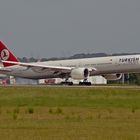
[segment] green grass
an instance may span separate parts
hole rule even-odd
[[[140,97],[140,89],[130,89],[125,87],[125,89],[101,88],[62,88],[40,87],[0,87],[0,140],[54,140],[103,140],[101,139],[109,140],[139,140],[140,138]]]

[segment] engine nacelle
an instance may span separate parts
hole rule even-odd
[[[89,75],[89,70],[86,68],[74,68],[73,70],[72,68],[71,74],[71,78],[74,79],[78,80],[87,79]]]
[[[111,81],[116,80],[117,80],[121,79],[122,75],[123,74],[106,74],[108,75],[103,75],[104,78],[108,80],[113,80]]]

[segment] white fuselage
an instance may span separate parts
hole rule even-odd
[[[37,62],[34,64],[38,64],[52,66],[58,66],[67,67],[78,68],[80,67],[85,68],[94,69],[90,74],[90,76],[97,75],[111,74],[118,73],[135,73],[140,72],[140,55],[126,55],[124,56],[113,56],[105,57],[91,58],[77,59],[63,60],[55,61]],[[60,77],[56,75],[55,76],[53,71],[45,69],[40,71],[40,69],[37,69],[39,70],[33,68],[15,65],[8,67],[12,70],[9,72],[1,72],[4,74],[22,77],[36,79],[47,78],[51,78]]]

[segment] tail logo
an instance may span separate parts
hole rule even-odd
[[[3,49],[1,52],[1,59],[5,61],[9,59],[10,54],[8,50],[7,49]]]

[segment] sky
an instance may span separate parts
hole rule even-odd
[[[21,57],[32,57],[39,58],[46,57],[44,58],[57,57],[68,57],[75,54],[80,53],[106,53],[110,54],[115,53],[140,53],[140,0],[0,0],[0,39],[13,51],[16,56]]]

